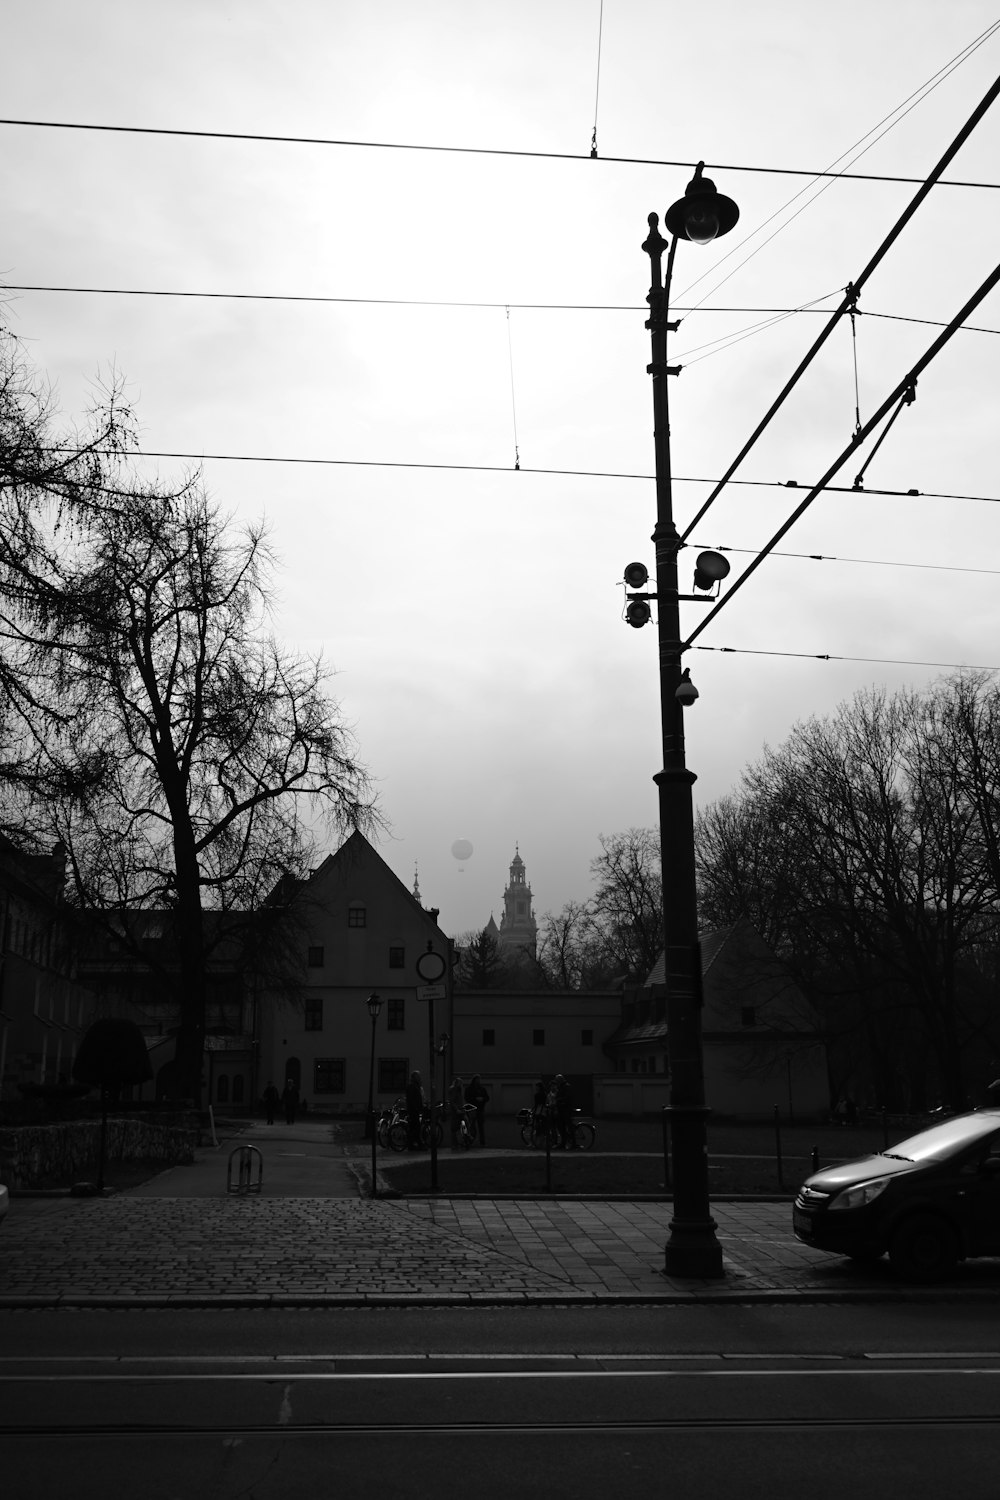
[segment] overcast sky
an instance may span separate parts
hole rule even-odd
[[[572,0],[158,0],[34,0],[4,16],[4,117],[14,120],[309,138],[369,144],[309,144],[0,125],[0,278],[11,288],[3,318],[55,385],[66,417],[82,415],[96,374],[114,364],[129,379],[146,451],[328,461],[315,464],[204,459],[205,484],[226,511],[267,519],[282,566],[274,629],[289,645],[326,654],[392,831],[380,850],[456,935],[499,915],[509,862],[519,843],[539,914],[587,896],[599,835],[657,822],[654,774],[660,767],[656,630],[622,623],[624,564],[651,558],[655,508],[644,241],[649,211],[665,214],[698,161],[742,210],[736,231],[710,248],[679,247],[672,299],[682,323],[669,352],[685,369],[670,387],[676,513],[681,530],[726,468],[916,189],[906,182],[811,179],[828,168],[922,180],[1000,72],[1000,31],[947,71],[999,18],[984,0],[604,1]],[[999,302],[994,292],[926,373],[865,475],[866,492],[820,495],[770,559],[703,633],[686,659],[702,696],[686,722],[699,806],[729,792],[764,746],[872,684],[923,686],[953,665],[997,667]],[[861,421],[868,418],[995,266],[1000,238],[997,104],[946,173],[969,186],[938,186],[864,290],[856,342]],[[845,320],[736,477],[690,538],[696,545],[734,548],[732,581],[794,508],[784,481],[815,482],[852,438],[856,404],[852,330]],[[263,301],[98,294],[41,288],[256,294]],[[142,460],[145,471],[178,476],[185,460]],[[766,327],[758,309],[815,308]],[[849,489],[863,461],[853,457],[836,481]],[[458,838],[475,846],[462,868],[450,852]],[[686,635],[705,613],[684,605]]]

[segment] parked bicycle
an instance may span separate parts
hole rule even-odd
[[[388,1133],[389,1145],[395,1151],[402,1152],[408,1149],[410,1143],[409,1134],[409,1120],[404,1107],[396,1116],[390,1125]],[[420,1147],[426,1149],[430,1147],[432,1127],[429,1109],[424,1111],[420,1129]],[[442,1113],[444,1106],[439,1102],[434,1105],[434,1120],[433,1127],[435,1144],[440,1147],[443,1137]]]
[[[379,1146],[387,1150],[391,1145],[390,1134],[392,1125],[402,1118],[405,1122],[405,1098],[399,1097],[391,1106],[385,1107],[380,1111],[376,1126],[376,1136]]]
[[[558,1133],[555,1119],[545,1115],[538,1115],[528,1107],[518,1111],[516,1118],[520,1128],[522,1143],[532,1148],[544,1147],[548,1138],[555,1147]],[[575,1111],[570,1123],[571,1147],[583,1150],[590,1150],[595,1143],[597,1126],[591,1121],[582,1117],[580,1111]]]

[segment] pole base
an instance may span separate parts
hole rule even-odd
[[[715,1236],[715,1220],[709,1219],[702,1223],[670,1223],[670,1236],[665,1247],[664,1271],[667,1276],[697,1279],[723,1279],[725,1274],[721,1247]]]

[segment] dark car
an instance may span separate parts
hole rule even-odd
[[[933,1280],[946,1275],[959,1259],[1000,1254],[1000,1109],[989,1108],[951,1118],[898,1143],[892,1149],[825,1169],[809,1177],[796,1196],[793,1211],[793,1232],[804,1244],[862,1261],[874,1261],[887,1251],[894,1270],[909,1280]]]

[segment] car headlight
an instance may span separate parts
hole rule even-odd
[[[880,1196],[892,1179],[888,1176],[868,1181],[844,1190],[833,1199],[829,1206],[828,1212],[858,1209],[872,1202]]]

